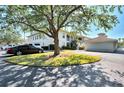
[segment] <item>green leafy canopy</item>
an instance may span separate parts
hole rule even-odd
[[[15,5],[17,6],[5,6],[1,7],[1,11],[4,16],[4,18],[2,17],[0,17],[4,19],[4,23],[9,25],[10,26],[20,27],[25,30],[31,31],[35,31],[43,33],[51,37],[53,37],[56,32],[63,28],[63,27],[70,28],[70,31],[74,31],[78,33],[82,32],[85,33],[91,30],[91,25],[95,25],[98,29],[103,29],[106,31],[110,30],[111,29],[118,23],[118,21],[117,17],[112,13],[116,10],[114,9],[118,9],[119,12],[122,13],[121,8],[123,6],[110,6],[106,5],[96,6],[90,6],[82,5],[78,6],[74,5],[55,5],[48,6],[50,5],[43,5],[39,6],[37,5],[23,6],[19,6]]]

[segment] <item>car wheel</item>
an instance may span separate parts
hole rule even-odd
[[[22,52],[19,51],[15,54],[18,55],[22,55]]]

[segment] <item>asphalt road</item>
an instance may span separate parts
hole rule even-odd
[[[98,55],[102,56],[102,60],[99,62],[94,63],[90,64],[80,65],[76,66],[58,67],[34,67],[22,66],[14,65],[7,63],[3,61],[6,58],[0,58],[0,86],[3,87],[8,87],[12,86],[17,87],[55,87],[66,87],[64,86],[71,87],[109,87],[120,87],[124,86],[124,54],[103,53],[94,52],[76,51],[74,52],[80,53],[94,55]]]

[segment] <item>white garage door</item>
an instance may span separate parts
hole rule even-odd
[[[89,44],[87,45],[87,49],[85,50],[97,51],[101,51],[110,52],[114,52],[114,48],[113,43],[106,42],[108,43],[101,43]]]

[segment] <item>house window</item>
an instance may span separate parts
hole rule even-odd
[[[63,34],[63,38],[65,38],[65,34]]]
[[[33,41],[35,39],[33,35]]]
[[[39,39],[39,35],[37,35],[37,39]]]
[[[69,43],[67,43],[67,45],[69,48],[71,44]]]
[[[40,33],[39,38],[40,40],[42,37]]]
[[[35,38],[36,41],[38,39],[38,35],[36,35]]]
[[[35,41],[35,37],[34,35],[34,39]]]
[[[35,41],[37,38],[37,36],[35,36]]]

